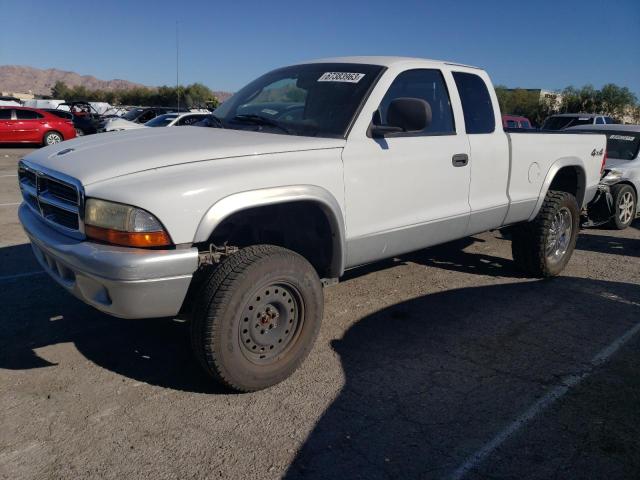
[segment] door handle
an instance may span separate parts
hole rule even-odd
[[[467,154],[454,154],[452,158],[452,163],[454,167],[462,167],[467,165],[469,159]]]

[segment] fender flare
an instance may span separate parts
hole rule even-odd
[[[225,197],[215,203],[206,211],[197,228],[194,238],[193,243],[199,243],[207,241],[220,223],[227,218],[246,209],[297,201],[307,201],[315,203],[320,207],[326,216],[332,232],[333,256],[331,263],[331,273],[333,277],[338,278],[344,273],[345,248],[345,228],[342,210],[336,198],[327,190],[321,187],[313,185],[291,185],[239,192]]]
[[[579,157],[562,157],[555,161],[548,170],[544,181],[541,187],[539,196],[534,209],[528,220],[531,221],[536,217],[543,203],[550,186],[557,174],[562,168],[569,167],[577,168],[578,172],[577,200],[579,209],[581,208],[586,194],[586,172],[584,167],[584,163]]]

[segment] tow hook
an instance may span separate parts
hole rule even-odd
[[[208,251],[202,251],[198,253],[198,267],[217,264],[225,257],[229,256],[238,252],[238,246],[230,246],[226,245],[222,246],[217,246],[210,243]]]

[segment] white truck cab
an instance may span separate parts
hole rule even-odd
[[[112,315],[129,318],[187,315],[190,319],[194,350],[203,367],[212,377],[239,392],[268,387],[288,377],[306,357],[320,328],[323,308],[322,286],[336,282],[347,269],[492,229],[511,228],[514,262],[532,276],[554,276],[564,269],[575,246],[580,211],[595,195],[605,156],[605,135],[552,133],[505,133],[492,83],[484,70],[454,63],[402,57],[351,57],[324,59],[277,69],[254,80],[218,108],[207,120],[211,128],[141,129],[72,140],[28,154],[19,165],[19,182],[25,200],[18,213],[40,263],[58,283],[85,302]]]

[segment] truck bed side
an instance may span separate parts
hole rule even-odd
[[[575,174],[576,188],[575,194],[581,208],[591,200],[596,191],[600,176],[601,167],[606,148],[606,137],[602,135],[591,135],[560,133],[520,133],[506,132],[509,143],[510,165],[508,191],[510,206],[505,219],[505,225],[532,219],[537,213],[547,191],[554,181],[559,181],[559,171],[570,180]]]

